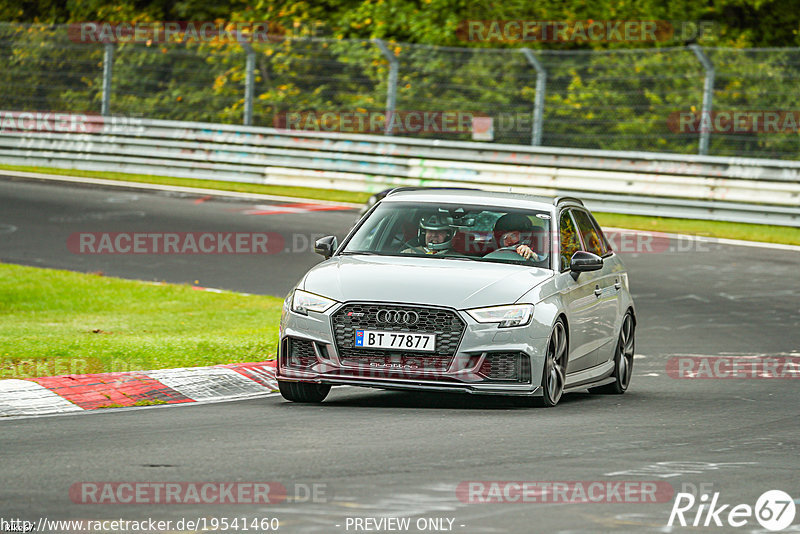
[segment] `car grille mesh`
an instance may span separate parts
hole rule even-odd
[[[308,368],[318,362],[312,341],[289,338],[287,341],[287,362],[288,366],[298,368]]]
[[[376,304],[353,303],[345,305],[333,315],[333,328],[337,348],[341,362],[346,365],[376,366],[393,366],[405,369],[446,370],[455,354],[466,325],[453,310],[438,308]],[[355,329],[365,329],[432,334],[436,335],[435,350],[431,352],[409,351],[386,349],[363,349],[354,347]],[[413,325],[378,323],[377,318],[378,310],[405,311],[413,311],[419,314],[419,321]]]
[[[521,353],[489,353],[480,368],[479,373],[492,381],[517,382],[530,382],[530,361],[528,357]]]

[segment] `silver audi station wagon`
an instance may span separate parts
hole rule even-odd
[[[624,265],[608,243],[596,221],[580,200],[567,197],[552,198],[471,190],[399,190],[386,195],[363,216],[340,245],[334,235],[317,240],[315,250],[327,259],[310,270],[286,298],[280,323],[277,377],[282,396],[293,402],[321,402],[335,384],[378,388],[517,396],[543,406],[556,406],[565,391],[583,389],[601,393],[625,393],[631,380],[636,316]]]

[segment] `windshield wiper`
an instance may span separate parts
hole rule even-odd
[[[340,255],[383,255],[376,252],[370,251],[344,251],[339,254]]]
[[[475,257],[465,256],[458,256],[438,255],[434,255],[433,257],[441,258],[446,259],[460,260],[475,261],[483,261],[480,259]]]

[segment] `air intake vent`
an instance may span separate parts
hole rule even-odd
[[[285,352],[286,356],[284,361],[288,367],[297,368],[308,368],[317,363],[317,359],[314,347],[312,341],[291,338],[285,339]]]
[[[530,358],[523,353],[489,353],[480,368],[479,373],[491,381],[505,382],[530,383]]]

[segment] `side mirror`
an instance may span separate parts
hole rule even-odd
[[[603,259],[595,254],[584,251],[578,251],[573,254],[570,263],[570,267],[573,279],[577,279],[581,272],[595,271],[601,269],[603,265]]]
[[[315,252],[323,256],[327,259],[331,257],[335,251],[338,246],[338,242],[336,236],[327,236],[316,240],[314,247]]]

